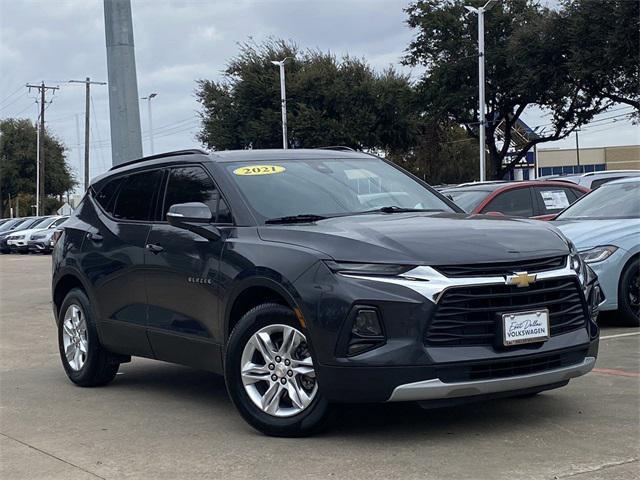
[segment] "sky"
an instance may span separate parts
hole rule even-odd
[[[410,2],[401,0],[320,0],[314,2],[286,0],[132,0],[135,50],[140,98],[152,93],[159,94],[152,101],[155,153],[201,146],[195,138],[199,128],[199,106],[194,93],[197,79],[219,80],[228,61],[238,53],[238,43],[253,39],[258,43],[271,37],[292,40],[301,47],[366,58],[373,67],[380,70],[392,65],[418,79],[423,70],[400,66],[400,61],[408,44],[415,33],[405,24],[406,16],[403,10]],[[51,95],[45,116],[48,127],[68,148],[68,160],[77,178],[82,179],[84,124],[84,86],[67,82],[72,79],[81,80],[88,76],[95,81],[107,81],[106,54],[102,0],[0,0],[0,117],[37,118],[36,92],[28,90],[24,84],[41,82],[61,88]],[[580,148],[640,143],[640,127],[632,125],[624,115],[631,109],[617,105],[580,131]],[[108,92],[106,86],[94,85],[91,96],[91,178],[110,167]],[[550,119],[537,109],[529,108],[522,117],[531,127],[547,124]],[[140,101],[144,155],[150,153],[146,101]],[[576,139],[572,136],[562,141],[543,144],[540,148],[574,148]],[[552,4],[555,0],[542,0]]]

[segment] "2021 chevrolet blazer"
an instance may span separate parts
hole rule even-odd
[[[397,166],[375,156],[350,151],[317,149],[215,152],[185,151],[150,157],[115,167],[93,181],[78,209],[66,223],[54,250],[52,292],[62,364],[71,381],[81,386],[100,386],[113,380],[120,365],[136,355],[223,373],[233,403],[249,424],[269,435],[296,436],[312,433],[324,424],[335,402],[417,401],[427,405],[532,394],[564,385],[593,368],[598,348],[597,306],[602,300],[596,277],[557,228],[543,222],[465,214],[449,200]]]

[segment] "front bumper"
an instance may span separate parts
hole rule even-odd
[[[481,398],[495,394],[512,395],[558,387],[591,370],[597,357],[599,330],[593,319],[590,299],[597,283],[596,277],[584,282],[566,265],[559,269],[538,274],[538,280],[575,280],[584,311],[582,325],[566,331],[560,330],[544,342],[505,347],[497,342],[492,344],[436,346],[424,340],[444,294],[448,289],[482,287],[486,285],[505,285],[504,277],[462,278],[443,278],[424,269],[424,279],[408,274],[409,278],[392,279],[368,278],[329,274],[321,267],[303,277],[295,284],[304,299],[315,299],[303,308],[309,326],[320,388],[328,400],[335,402],[377,402],[411,400],[420,401]],[[350,313],[355,304],[373,306],[381,313],[386,339],[381,346],[350,357],[342,347],[351,330]]]
[[[51,241],[41,240],[30,240],[28,243],[28,250],[34,252],[49,252],[52,250],[53,246],[50,245]]]

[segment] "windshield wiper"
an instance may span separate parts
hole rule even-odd
[[[278,217],[265,220],[265,224],[275,224],[298,223],[302,223],[313,222],[329,218],[330,217],[320,215],[310,214],[302,214],[298,215]]]
[[[396,213],[419,212],[442,212],[445,210],[439,209],[425,209],[407,208],[395,206],[385,206],[375,209],[369,210],[353,213],[356,214],[385,213]]]

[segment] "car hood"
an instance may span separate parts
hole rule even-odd
[[[640,237],[640,219],[587,219],[583,220],[558,220],[550,222],[563,232],[576,246],[579,251],[598,246],[609,245],[614,245],[623,248],[628,249],[633,245],[637,244]]]
[[[258,228],[262,240],[302,246],[316,250],[337,261],[434,265],[461,264],[518,260],[568,254],[568,246],[563,236],[552,226],[545,222],[480,215],[439,213],[394,213],[351,216],[332,218],[312,223],[284,225],[266,225]]]
[[[46,229],[38,228],[34,228],[32,229],[20,230],[16,230],[9,232],[7,232],[8,236],[15,235],[24,235],[26,239],[27,238],[33,233],[37,231],[44,230],[48,230]]]

